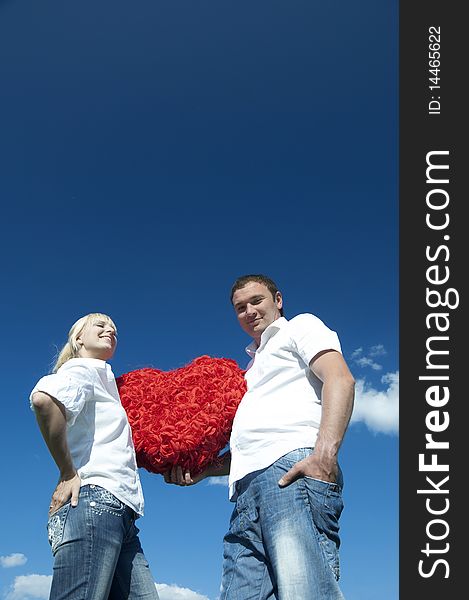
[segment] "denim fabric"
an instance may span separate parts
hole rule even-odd
[[[49,541],[54,557],[53,579],[49,600],[159,600],[154,581],[140,544],[134,511],[102,487],[95,485],[86,485],[81,488],[78,506],[73,508],[68,502],[50,517],[47,525]]]
[[[278,480],[297,462],[312,453],[312,448],[304,448],[288,453],[268,468],[249,474],[237,483],[237,497],[228,532],[224,539],[224,558],[220,600],[344,600],[337,582],[339,578],[339,518],[343,509],[342,494],[343,479],[341,472],[338,483],[330,483],[305,477],[284,488],[278,487]]]

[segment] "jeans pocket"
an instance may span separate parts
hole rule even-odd
[[[304,481],[309,503],[314,514],[318,516],[318,526],[326,531],[338,532],[339,527],[338,523],[343,509],[343,503],[341,489],[337,484],[323,481],[309,477],[303,477]]]
[[[305,481],[316,495],[318,501],[323,503],[326,508],[331,510],[339,517],[343,507],[341,488],[337,483],[330,482],[308,476],[304,476]]]
[[[55,555],[59,545],[63,540],[65,525],[70,508],[70,501],[50,516],[47,523],[48,539],[53,555]]]
[[[92,510],[100,514],[104,511],[119,516],[121,516],[125,510],[126,505],[110,492],[104,488],[96,485],[90,485],[90,500],[89,504]]]
[[[259,541],[260,536],[259,525],[259,513],[257,508],[253,502],[246,501],[244,495],[237,499],[236,505],[231,517],[230,526],[230,532],[236,536],[254,541]]]
[[[339,529],[339,521],[343,508],[343,503],[341,489],[337,484],[327,482],[309,477],[304,477],[304,483],[307,497],[311,512],[312,518],[318,534],[319,543],[324,555],[332,570],[337,580],[339,579],[339,554],[338,552],[340,544]]]

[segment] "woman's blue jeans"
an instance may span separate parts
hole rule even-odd
[[[54,557],[53,579],[49,600],[158,600],[158,596],[153,578],[141,547],[138,535],[139,530],[135,524],[135,513],[112,494],[100,486],[86,485],[81,488],[78,505],[72,508],[69,501],[50,517],[47,526],[49,539]]]
[[[338,585],[339,573],[339,518],[343,509],[342,494],[342,473],[337,483],[330,483],[304,477],[284,488],[278,487],[278,481],[293,465],[312,453],[312,448],[303,448],[289,453],[265,469],[249,474],[237,483],[237,499],[230,523],[230,528],[224,539],[224,558],[220,600],[344,600]]]

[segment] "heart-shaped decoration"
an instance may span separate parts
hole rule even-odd
[[[161,474],[178,465],[196,475],[205,469],[208,465],[217,461],[219,453],[228,443],[235,412],[246,390],[244,372],[233,359],[200,356],[186,366],[167,372],[152,368],[144,368],[131,371],[116,378],[122,404],[128,416],[132,431],[138,466],[152,472]]]

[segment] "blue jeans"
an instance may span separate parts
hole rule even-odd
[[[230,528],[224,539],[224,558],[220,600],[344,600],[337,582],[339,578],[339,518],[343,509],[342,494],[343,481],[341,471],[339,481],[335,484],[304,477],[284,488],[278,487],[278,481],[293,465],[313,452],[311,448],[303,448],[287,454],[265,469],[249,474],[237,483],[237,499],[230,523]]]
[[[47,526],[49,539],[54,557],[53,579],[49,600],[158,600],[158,594],[138,537],[139,530],[135,524],[135,512],[108,491],[99,486],[86,485],[81,488],[77,507],[72,508],[69,501],[50,517]]]

